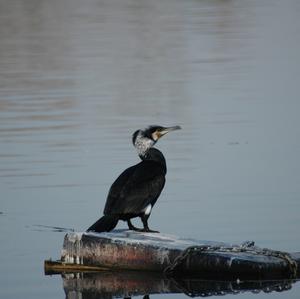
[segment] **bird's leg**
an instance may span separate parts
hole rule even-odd
[[[140,229],[136,227],[132,224],[130,219],[128,219],[127,222],[129,230],[138,231],[140,232],[144,230],[142,229]]]
[[[159,233],[159,231],[151,230],[148,225],[148,221],[149,215],[143,214],[141,217],[142,222],[144,226],[144,229],[141,231],[146,232]]]

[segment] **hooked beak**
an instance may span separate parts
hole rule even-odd
[[[172,131],[179,130],[182,128],[179,126],[173,126],[171,127],[166,127],[161,130],[157,132],[158,138],[159,138]]]

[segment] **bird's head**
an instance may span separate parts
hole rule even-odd
[[[166,127],[153,125],[153,126],[146,127],[148,128],[138,130],[133,134],[132,139],[133,145],[137,148],[138,154],[142,156],[163,136],[172,131],[181,129],[181,127],[179,126]]]

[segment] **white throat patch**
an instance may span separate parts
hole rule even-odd
[[[138,133],[137,138],[136,136],[135,144],[134,144],[136,148],[139,155],[144,156],[145,156],[146,153],[155,143],[152,139],[144,137],[141,133]]]

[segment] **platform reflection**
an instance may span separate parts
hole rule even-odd
[[[255,293],[265,292],[265,293],[286,291],[291,289],[296,280],[264,281],[223,281],[207,280],[192,278],[168,278],[158,274],[154,274],[135,272],[96,272],[92,273],[70,273],[62,274],[63,286],[67,299],[82,298],[90,299],[95,298],[110,298],[119,297],[128,298],[136,296],[143,296],[148,299],[153,294],[184,294],[190,297],[202,297],[250,292]]]

